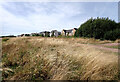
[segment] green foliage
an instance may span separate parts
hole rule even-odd
[[[44,35],[42,34],[39,35],[42,37],[44,37]]]
[[[68,31],[67,36],[69,36],[69,32]]]
[[[117,24],[116,22],[107,18],[98,18],[97,16],[97,19],[94,19],[92,18],[87,21],[81,25],[77,31],[76,30],[75,37],[85,37],[98,39],[105,40],[103,39],[111,40],[115,40],[119,38],[120,38],[119,36],[120,34],[120,23]]]
[[[3,38],[2,41],[5,42],[9,40],[8,38]]]
[[[58,38],[62,38],[64,36],[60,35],[59,34]]]
[[[118,28],[113,30],[112,30],[105,33],[104,38],[108,40],[113,40],[113,41],[117,39],[118,38],[120,38],[120,29]]]
[[[6,53],[2,55],[2,58],[4,58],[8,55]]]
[[[53,30],[51,37],[55,36],[54,35],[54,32]]]
[[[25,36],[31,36],[29,34],[25,34]]]
[[[38,34],[34,34],[31,36],[41,36]]]
[[[45,37],[50,37],[49,33],[47,31],[45,34]]]

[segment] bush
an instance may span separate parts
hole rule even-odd
[[[38,34],[34,34],[31,36],[41,36]]]
[[[45,37],[50,37],[49,33],[47,31],[45,34]]]
[[[112,30],[105,33],[104,38],[108,40],[113,40],[113,41],[117,39],[120,39],[120,29],[118,28],[116,29],[112,31]]]
[[[75,37],[85,37],[99,39],[104,40],[105,39],[109,40],[107,39],[112,40],[116,40],[117,39],[120,32],[120,28],[118,27],[120,27],[120,23],[117,24],[114,20],[111,20],[107,18],[100,18],[94,19],[92,18],[90,19],[81,25],[78,29],[75,34]]]
[[[44,37],[44,35],[42,34],[39,35],[42,37]]]
[[[2,41],[6,42],[6,41],[10,40],[7,38],[3,38]]]

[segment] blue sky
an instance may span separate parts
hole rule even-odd
[[[118,22],[118,2],[3,2],[5,3],[0,3],[0,15],[1,21],[0,19],[0,24],[2,31],[2,32],[0,35],[16,35],[24,33],[28,33],[39,32],[46,30],[48,31],[55,30],[61,31],[62,29],[66,29],[77,28],[83,23],[87,20],[92,17],[94,18],[99,17],[109,17],[109,18]]]

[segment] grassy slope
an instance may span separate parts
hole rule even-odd
[[[2,56],[3,68],[5,69],[3,72],[3,79],[9,79],[14,80],[12,79],[18,80],[22,79],[23,80],[27,79],[32,80],[43,80],[47,79],[62,80],[70,79],[85,80],[106,80],[117,79],[118,67],[118,59],[117,55],[114,55],[114,53],[108,52],[103,52],[95,48],[91,48],[90,46],[86,45],[86,43],[100,43],[98,44],[110,42],[111,41],[97,41],[93,39],[86,39],[80,38],[82,39],[75,38],[77,39],[71,38],[44,38],[33,37],[29,38],[12,38],[4,42],[3,42],[2,46],[3,46]],[[82,45],[78,45],[78,43],[85,43]],[[8,68],[12,69],[12,71],[9,70],[7,71]]]

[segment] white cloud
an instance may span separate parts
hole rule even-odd
[[[2,25],[1,25],[3,29],[3,34],[7,32],[7,33],[10,32],[16,33],[17,32],[37,32],[45,30],[49,30],[49,31],[53,29],[62,30],[63,27],[70,28],[70,26],[74,26],[75,25],[71,23],[71,25],[68,20],[67,22],[67,18],[69,18],[70,17],[81,13],[80,11],[80,7],[78,8],[74,5],[72,6],[69,4],[66,5],[66,4],[59,3],[55,4],[54,5],[50,3],[49,4],[43,3],[45,4],[41,3],[23,3],[20,7],[16,8],[15,9],[16,5],[12,4],[12,7],[9,3],[5,3],[3,4],[2,4],[0,8],[0,12],[3,12],[0,15],[2,19],[1,21],[2,23]],[[29,9],[33,10],[35,12],[30,12],[26,15],[24,16],[23,14],[23,17],[21,12],[20,14],[18,10],[19,9],[23,12],[29,11]],[[11,7],[12,11],[9,11],[4,8],[3,5],[8,8],[10,9]],[[24,9],[25,6],[28,9]],[[17,15],[14,13],[18,13]]]
[[[19,17],[14,15],[6,10],[2,7],[0,7],[0,12],[3,12],[1,13],[0,14],[0,20],[1,18],[0,22],[2,22],[0,24],[2,31],[3,34],[7,32],[10,32],[8,33],[12,32],[14,35],[14,32],[17,32],[27,30],[30,28],[28,27],[33,27],[31,23],[27,20],[24,18]]]
[[[78,3],[63,3],[59,2],[54,3],[50,2],[51,3],[41,2],[24,2],[16,3],[12,2],[8,3],[5,2],[1,3],[0,4],[0,26],[2,26],[3,34],[16,34],[25,33],[38,32],[46,30],[53,30],[55,29],[61,31],[64,27],[64,29],[68,29],[72,28],[77,27],[82,23],[84,22],[92,16],[93,15],[88,15],[91,13],[88,13],[83,6],[84,5],[82,5]],[[100,10],[97,10],[98,7],[94,7],[97,8],[92,10],[94,10],[93,13],[100,14],[100,15],[104,13],[106,9],[105,7],[103,7],[99,8]],[[87,16],[83,14],[85,14],[87,13]],[[103,8],[105,9],[102,11]],[[98,12],[100,11],[102,12]],[[75,18],[76,16],[76,20]],[[82,13],[82,16],[81,15]]]

